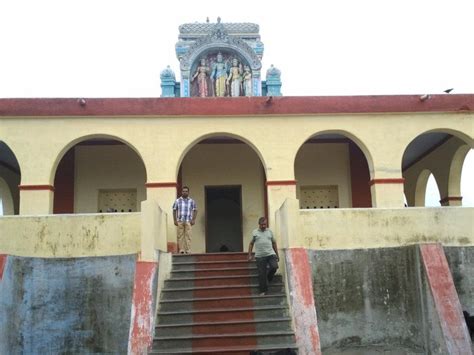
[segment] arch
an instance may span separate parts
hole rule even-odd
[[[448,196],[461,196],[461,191],[460,184],[463,165],[466,157],[471,149],[467,144],[458,148],[454,154],[450,166],[449,170],[448,187]]]
[[[79,143],[85,141],[93,139],[101,138],[106,139],[115,140],[123,143],[133,150],[137,154],[145,168],[145,176],[146,174],[147,168],[144,162],[144,160],[139,150],[126,140],[122,138],[117,136],[104,133],[97,133],[93,134],[77,137],[65,145],[59,152],[56,156],[51,169],[49,178],[50,184],[54,184],[54,180],[57,168],[59,163],[67,152],[73,147]]]
[[[439,179],[434,175],[436,174],[430,173],[427,179],[427,183],[425,187],[425,199],[423,202],[423,206],[428,207],[438,207],[442,205],[441,202],[441,191],[439,183]],[[430,186],[430,180],[431,176],[436,188],[437,195],[434,191],[428,191],[428,190]],[[426,201],[428,196],[435,197],[436,197],[436,201],[434,205],[431,205]],[[431,195],[427,195],[427,192],[435,193],[435,196]]]
[[[265,174],[266,172],[266,164],[263,156],[260,151],[252,142],[245,138],[239,135],[233,133],[227,132],[214,132],[202,135],[193,140],[190,144],[188,144],[179,157],[175,171],[175,176],[178,177],[180,167],[184,159],[187,154],[195,145],[204,140],[215,137],[227,137],[239,140],[251,147],[255,153],[256,153],[260,160],[264,169]]]
[[[12,194],[10,188],[5,180],[1,177],[0,178],[0,202],[2,206],[3,215],[13,215],[14,213],[14,206]]]
[[[4,210],[3,211],[4,214],[19,214],[19,203],[20,196],[18,187],[21,182],[21,171],[20,164],[16,156],[5,140],[0,140],[0,179],[2,182],[1,192],[2,196],[6,196],[6,199],[3,199]]]
[[[416,182],[415,189],[415,193],[414,206],[418,207],[422,207],[425,206],[425,201],[426,191],[428,180],[431,174],[433,173],[428,169],[424,169],[419,175]]]
[[[235,38],[233,38],[231,42],[219,41],[213,41],[209,42],[206,38],[188,50],[189,54],[182,59],[180,67],[181,71],[187,71],[191,70],[191,66],[201,57],[208,52],[222,50],[232,51],[236,52],[244,58],[250,66],[253,72],[261,69],[261,62],[251,48],[244,42]]]
[[[293,158],[293,162],[295,162],[297,157],[298,153],[303,145],[310,139],[320,135],[333,134],[341,135],[348,138],[354,142],[361,150],[366,158],[369,169],[370,177],[373,178],[373,170],[374,172],[373,163],[373,159],[372,155],[366,145],[362,141],[362,140],[352,133],[348,131],[344,130],[335,129],[333,130],[325,130],[314,133],[308,136],[297,146],[298,148],[295,153]]]

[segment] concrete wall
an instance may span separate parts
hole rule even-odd
[[[317,144],[304,144],[299,151],[295,160],[295,177],[297,181],[297,198],[299,198],[299,190],[301,186],[316,185],[338,185],[339,205],[340,208],[347,208],[352,207],[351,178],[350,174],[349,153],[349,148],[347,143],[319,143]]]
[[[449,265],[460,302],[463,310],[468,311],[471,315],[474,314],[474,249],[473,245],[468,247],[444,247],[444,249]]]
[[[423,348],[422,316],[419,304],[419,269],[417,261],[417,251],[415,247],[360,250],[309,251],[312,261],[314,294],[317,307],[318,323],[322,349],[333,347],[343,347],[376,344],[381,344],[418,349]]]
[[[249,242],[252,230],[256,228],[258,218],[265,214],[264,203],[264,174],[262,165],[259,158],[253,149],[245,144],[198,144],[189,151],[182,162],[182,184],[190,187],[190,196],[197,202],[198,216],[193,231],[191,250],[195,252],[205,252],[205,186],[211,186],[242,185],[242,211],[243,245],[245,249]],[[171,211],[171,206],[165,206]]]
[[[438,242],[444,245],[459,246],[465,246],[474,245],[474,208],[460,207],[439,208],[363,209],[301,210],[299,223],[300,231],[293,236],[290,242],[291,247],[303,247],[311,249],[346,249],[369,248],[391,247],[430,242]]]
[[[126,353],[128,344],[136,256],[132,255],[71,259],[49,259],[14,257],[8,257],[0,289],[0,354],[26,353],[31,354],[74,353]]]
[[[139,213],[122,213],[116,214],[66,215],[56,215],[29,217],[23,216],[0,217],[0,253],[22,256],[49,257],[74,257],[133,254],[140,252],[141,234],[141,217]]]
[[[77,146],[75,149],[75,174],[74,211],[77,213],[98,213],[99,189],[136,189],[137,193],[137,211],[140,211],[140,202],[146,199],[146,191],[145,187],[146,179],[146,173],[144,165],[140,158],[132,149],[125,145],[109,145],[87,146]]]

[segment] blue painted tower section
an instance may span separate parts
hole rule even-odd
[[[161,97],[176,97],[175,89],[176,83],[175,75],[173,71],[171,70],[170,66],[167,66],[167,68],[163,70],[160,74],[161,85],[162,91]]]
[[[271,66],[267,71],[266,76],[266,91],[267,91],[266,95],[269,96],[282,96],[281,91],[281,71],[272,65]]]

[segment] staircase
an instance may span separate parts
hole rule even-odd
[[[248,354],[256,349],[265,354],[270,354],[287,348],[296,350],[295,340],[291,325],[285,291],[281,276],[275,275],[266,296],[258,296],[257,268],[254,261],[249,263],[246,253],[218,253],[214,254],[200,254],[174,255],[171,276],[165,283],[161,296],[153,345],[150,354]]]

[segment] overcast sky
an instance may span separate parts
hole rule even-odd
[[[474,0],[356,0],[229,1],[87,0],[76,1],[62,0],[0,0],[0,97],[157,97],[161,94],[159,74],[168,64],[179,75],[179,64],[173,49],[178,37],[178,26],[184,22],[205,22],[207,16],[214,23],[219,15],[223,22],[254,22],[260,25],[261,39],[265,46],[263,61],[263,73],[272,63],[282,71],[283,95],[361,95],[384,94],[441,94],[445,89],[454,88],[453,93],[474,93]],[[474,170],[472,162],[469,170]]]

